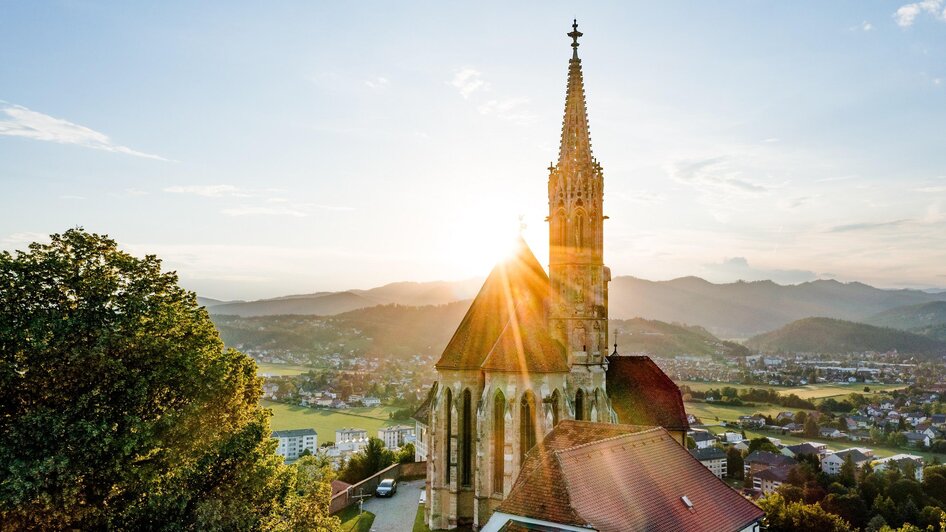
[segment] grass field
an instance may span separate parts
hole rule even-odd
[[[260,362],[257,362],[258,369],[257,371],[257,375],[266,376],[284,376],[299,375],[307,372],[315,368],[285,364],[276,364]]]
[[[758,404],[755,406],[733,406],[720,403],[686,402],[685,407],[687,413],[695,415],[707,424],[726,421],[736,422],[740,416],[759,414],[776,416],[781,410],[792,410],[769,404]]]
[[[271,424],[273,430],[283,430],[307,428],[314,428],[318,434],[318,440],[320,444],[329,441],[334,441],[335,430],[343,428],[358,428],[367,430],[370,436],[377,436],[377,430],[384,426],[394,425],[399,423],[388,419],[388,414],[398,409],[391,407],[353,408],[341,410],[317,409],[291,405],[264,400],[260,402],[264,407],[272,409],[273,413]],[[413,421],[407,422],[400,419],[400,423],[413,424]]]
[[[341,521],[341,530],[344,532],[370,532],[373,523],[375,519],[375,514],[368,512],[360,512],[357,503],[339,512],[338,516]]]
[[[783,395],[795,394],[801,398],[811,400],[832,397],[845,396],[851,393],[859,393],[867,395],[873,395],[903,388],[907,385],[893,384],[867,384],[871,391],[866,394],[863,390],[866,385],[862,383],[848,384],[838,384],[830,383],[791,387],[784,387],[761,384],[751,385],[725,383],[686,381],[677,381],[678,386],[686,385],[695,391],[704,391],[710,389],[719,389],[725,386],[732,387],[740,390],[751,388],[771,388]]]

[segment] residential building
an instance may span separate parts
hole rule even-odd
[[[351,428],[344,428],[335,431],[335,448],[342,454],[357,452],[364,448],[367,444],[369,439],[367,431],[363,429]]]
[[[494,532],[514,530],[614,532],[632,530],[685,530],[689,532],[758,532],[763,513],[758,507],[731,488],[691,457],[670,433],[659,427],[642,430],[631,426],[563,420],[527,456],[520,475],[508,495],[482,528],[482,532]]]
[[[712,447],[716,444],[717,441],[715,435],[705,430],[694,430],[687,433],[695,442],[697,449],[702,449]]]
[[[907,454],[899,454],[875,460],[871,464],[874,471],[881,472],[894,465],[902,471],[909,465],[913,467],[915,471],[915,479],[921,482],[923,478],[924,459],[920,456]]]
[[[921,432],[910,431],[910,432],[903,432],[908,444],[920,448],[927,447],[931,444],[931,440],[932,440],[928,434]]]
[[[789,465],[781,465],[762,470],[753,476],[754,487],[760,490],[764,495],[768,495],[777,491],[780,486],[787,482],[788,476],[790,471],[793,466]]]
[[[727,473],[727,456],[725,451],[719,447],[712,446],[712,447],[699,448],[690,450],[690,453],[716,476],[721,479],[725,477]]]
[[[869,462],[869,457],[865,455],[857,449],[847,449],[828,454],[821,459],[821,467],[822,471],[830,475],[837,475],[848,456],[850,456],[856,469],[860,469],[865,463]]]
[[[384,442],[386,448],[391,449],[399,448],[406,443],[405,438],[409,441],[413,441],[413,437],[415,433],[415,427],[407,425],[394,425],[396,426],[384,427],[378,430],[378,438]]]
[[[308,450],[311,454],[315,454],[318,448],[317,433],[315,430],[311,429],[301,429],[277,431],[272,431],[272,437],[278,441],[276,453],[288,460],[296,460],[304,451]]]

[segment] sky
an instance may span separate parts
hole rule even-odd
[[[605,174],[605,259],[614,274],[657,280],[694,275],[716,282],[769,279],[785,284],[828,278],[891,287],[946,287],[946,0],[802,2],[335,2],[108,2],[73,0],[0,3],[0,249],[14,250],[75,226],[110,235],[131,253],[159,255],[186,287],[211,298],[242,299],[376,286],[395,281],[457,280],[485,276],[520,230],[540,260],[547,259],[547,166],[557,158],[573,17],[578,17],[592,146]]]

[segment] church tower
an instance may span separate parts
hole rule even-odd
[[[565,346],[575,392],[576,419],[610,421],[609,409],[603,408],[607,401],[603,393],[608,350],[608,286],[610,271],[603,263],[603,169],[592,154],[581,64],[578,54],[578,38],[582,36],[574,21],[571,33],[573,53],[569,63],[566,99],[558,163],[550,166],[548,184],[550,235],[550,299],[549,320],[550,334]],[[600,405],[592,413],[592,404]]]

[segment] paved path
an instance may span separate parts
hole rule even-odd
[[[374,532],[400,532],[411,531],[418,507],[425,480],[406,481],[399,483],[397,492],[392,498],[381,498],[373,497],[365,501],[364,510],[374,513],[376,517],[371,529]]]

